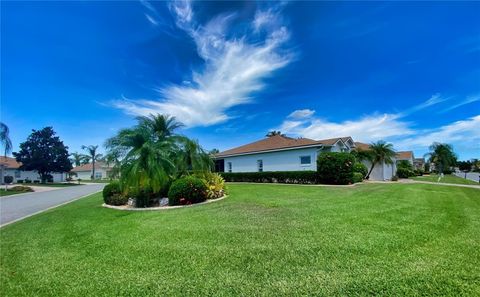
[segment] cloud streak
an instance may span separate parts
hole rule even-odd
[[[158,89],[158,99],[130,100],[114,100],[113,105],[129,114],[142,115],[153,113],[167,113],[176,117],[188,126],[207,126],[223,122],[229,119],[228,110],[233,107],[251,102],[254,93],[264,88],[263,80],[272,75],[277,70],[286,66],[293,59],[293,53],[283,47],[289,38],[289,31],[280,23],[280,16],[268,17],[268,27],[263,20],[261,26],[264,31],[263,35],[251,42],[253,34],[259,35],[254,32],[257,25],[252,21],[251,31],[240,36],[230,37],[231,22],[236,16],[232,14],[222,14],[215,17],[204,24],[197,24],[190,1],[177,1],[170,4],[170,9],[174,16],[178,27],[184,31],[194,40],[198,55],[205,61],[202,69],[191,73],[189,80],[181,84],[172,84]],[[268,14],[274,14],[271,10]]]

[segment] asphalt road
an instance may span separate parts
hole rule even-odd
[[[0,197],[0,226],[10,223],[54,207],[77,199],[82,197],[103,190],[104,184],[87,184],[89,185],[74,186],[43,192],[38,192]]]
[[[479,179],[480,173],[474,172],[468,172],[467,175],[467,179],[469,179],[473,181],[479,182]],[[465,173],[463,172],[455,172],[456,176],[463,178],[465,178]]]

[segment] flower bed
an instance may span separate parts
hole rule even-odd
[[[183,205],[179,205],[169,206],[171,205],[160,206],[150,207],[140,208],[128,205],[123,205],[117,206],[111,205],[104,203],[102,205],[103,207],[112,209],[128,211],[156,211],[163,210],[176,209],[180,208],[198,206],[215,202],[222,200],[228,197],[227,195],[223,195],[225,196],[215,199],[210,199],[203,202],[193,204]]]

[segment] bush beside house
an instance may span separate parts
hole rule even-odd
[[[226,182],[243,182],[266,183],[276,183],[299,184],[313,184],[318,183],[318,177],[316,171],[273,171],[269,172],[250,172],[228,173],[221,173]]]
[[[353,177],[354,173],[353,169],[356,161],[354,156],[352,154],[344,152],[326,152],[319,155],[317,161],[317,172],[320,183],[331,184],[335,184],[342,185],[349,184],[353,183]]]

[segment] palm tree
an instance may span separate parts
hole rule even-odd
[[[12,143],[9,137],[9,129],[7,125],[2,122],[0,122],[0,142],[3,147],[4,145],[4,158],[6,159],[7,154],[11,153],[12,147]],[[0,166],[2,173],[1,171],[2,180],[4,177],[4,166]],[[5,192],[7,189],[7,183],[5,183]],[[3,179],[1,182],[4,183]]]
[[[88,146],[82,145],[82,149],[87,151],[87,158],[91,159],[92,161],[92,172],[91,179],[93,180],[95,177],[95,162],[103,156],[101,154],[97,154],[98,145],[90,145]]]
[[[207,170],[211,164],[211,160],[207,153],[203,150],[197,142],[190,140],[186,137],[175,133],[175,130],[183,126],[173,117],[166,115],[151,115],[147,117],[137,117],[138,124],[132,128],[122,130],[115,136],[106,141],[107,155],[113,154],[120,161],[121,173],[120,180],[125,191],[152,191],[156,193],[169,183],[171,179],[192,170]]]
[[[436,168],[438,165],[438,170],[441,175],[445,168],[453,166],[456,164],[457,157],[455,154],[451,145],[443,143],[434,142],[429,148],[431,151],[424,156],[428,158],[430,162],[435,164]]]
[[[75,152],[71,154],[71,160],[75,166],[80,166],[84,164],[85,164],[86,160],[85,155],[77,152]]]
[[[273,131],[269,131],[266,135],[266,137],[270,137],[278,135],[283,136],[285,135],[281,133],[283,132],[274,130]]]
[[[9,137],[9,129],[7,125],[2,122],[0,122],[0,142],[1,144],[4,148],[4,157],[5,157],[11,152],[12,148],[12,143]]]
[[[385,162],[387,164],[394,164],[394,158],[396,154],[393,148],[393,145],[384,141],[378,141],[378,142],[370,144],[368,152],[368,159],[372,164],[370,169],[366,177],[368,179],[376,164]]]

